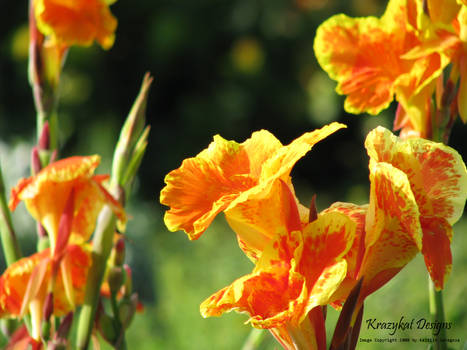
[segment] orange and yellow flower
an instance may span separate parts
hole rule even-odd
[[[390,0],[386,10],[382,17],[351,18],[342,14],[331,17],[318,28],[314,46],[317,58],[322,68],[338,83],[336,91],[347,96],[344,107],[349,112],[358,114],[364,112],[375,114],[388,107],[395,95],[400,104],[406,118],[401,117],[397,124],[400,127],[410,127],[414,134],[425,138],[429,135],[431,126],[430,111],[430,99],[436,85],[436,81],[455,53],[454,48],[459,45],[459,40],[443,27],[428,25],[424,18],[423,6],[419,0]],[[429,39],[430,45],[423,44]]]
[[[421,251],[424,256],[426,265],[429,273],[437,289],[442,289],[451,269],[450,243],[452,236],[452,226],[461,216],[467,195],[467,174],[464,163],[457,152],[442,144],[420,139],[402,140],[384,128],[379,127],[368,134],[365,145],[370,157],[370,179],[371,183],[370,202],[368,206],[358,206],[346,203],[336,203],[325,212],[339,211],[347,215],[357,224],[356,236],[353,246],[345,256],[349,269],[346,277],[332,298],[333,306],[340,306],[358,281],[363,278],[358,309],[365,298],[385,284]]]
[[[72,157],[55,162],[44,168],[35,176],[25,179],[21,179],[16,187],[12,189],[9,207],[13,211],[20,201],[24,201],[29,212],[47,231],[50,243],[50,248],[18,261],[10,266],[0,278],[0,316],[23,316],[29,308],[33,326],[32,335],[37,341],[40,337],[40,325],[43,320],[42,311],[48,295],[52,296],[53,311],[54,315],[61,315],[74,309],[75,305],[82,302],[88,269],[91,263],[90,251],[86,242],[94,230],[97,217],[104,204],[108,204],[122,221],[126,220],[122,206],[109,194],[102,184],[109,176],[93,175],[100,160],[99,155],[84,157]]]
[[[453,149],[442,144],[422,139],[413,139],[403,140],[395,136],[388,130],[379,127],[368,134],[365,144],[370,158],[370,166],[390,165],[399,170],[407,176],[419,212],[421,228],[423,232],[422,251],[428,271],[437,289],[442,289],[450,272],[452,263],[450,245],[452,234],[452,225],[459,220],[463,212],[467,196],[467,171],[461,156]]]
[[[109,6],[114,1],[108,0],[76,0],[72,1],[58,0],[34,0],[35,15],[38,27],[43,34],[50,36],[56,42],[66,46],[78,45],[83,46],[91,45],[95,40],[105,49],[110,48],[114,43],[117,21],[110,11]]]
[[[338,123],[333,123],[320,129],[304,134],[285,147],[272,134],[264,130],[253,133],[251,138],[242,143],[228,141],[217,135],[209,146],[195,157],[184,160],[181,167],[169,173],[165,178],[166,186],[161,192],[160,199],[161,203],[170,207],[164,218],[165,223],[170,231],[184,230],[192,240],[199,238],[218,213],[224,212],[228,222],[237,234],[240,246],[251,259],[256,261],[262,251],[275,234],[274,230],[282,223],[284,216],[279,179],[291,186],[290,173],[294,164],[310,150],[313,145],[344,126]]]
[[[301,333],[304,348],[321,348],[316,344],[323,342],[317,335],[315,324],[309,316],[310,311],[315,310],[321,311],[318,307],[327,303],[346,275],[347,265],[344,257],[352,245],[354,239],[356,226],[352,220],[342,213],[334,212],[319,214],[316,220],[304,225],[301,220],[295,198],[287,184],[280,180],[284,200],[282,204],[288,214],[282,225],[277,228],[276,234],[265,248],[255,267],[251,273],[236,280],[229,286],[222,289],[203,302],[200,307],[203,317],[217,316],[233,310],[250,314],[249,322],[255,327],[270,329],[287,343],[291,340],[297,341],[294,337],[297,332]]]
[[[59,223],[69,198],[73,197],[72,201],[73,213],[70,242],[79,243],[87,241],[94,230],[97,217],[104,204],[110,205],[120,220],[125,221],[125,214],[122,207],[104,187],[102,183],[106,180],[108,176],[93,174],[100,161],[100,156],[95,155],[83,157],[77,156],[63,159],[51,164],[43,169],[35,176],[20,180],[16,187],[12,189],[9,207],[12,211],[16,208],[20,201],[24,201],[29,212],[37,221],[41,223],[48,233],[52,250],[54,250],[57,243],[60,239],[59,234]]]
[[[53,296],[53,315],[61,316],[72,310],[83,301],[88,269],[91,264],[91,253],[88,245],[67,245],[64,251],[59,268],[59,273],[54,273],[52,260],[53,260],[52,252],[49,248],[25,258],[21,259],[9,266],[0,278],[0,317],[21,317],[29,310],[33,327],[31,336],[36,340],[40,339],[41,324],[43,320],[43,310],[46,297],[51,292]]]

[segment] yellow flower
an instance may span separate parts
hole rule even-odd
[[[331,17],[318,28],[314,45],[315,53],[322,68],[338,83],[336,91],[347,96],[344,107],[350,113],[364,113],[376,114],[389,106],[395,95],[410,123],[410,127],[415,131],[418,136],[425,137],[430,133],[430,99],[435,87],[436,80],[449,63],[454,53],[451,49],[460,41],[443,28],[429,26],[423,21],[424,15],[421,2],[414,0],[390,0],[386,10],[382,17],[351,18],[342,14]],[[401,117],[396,125],[404,127],[409,125],[408,120]],[[427,36],[431,44],[419,50],[424,44]]]
[[[91,264],[91,257],[90,248],[86,245],[68,245],[64,250],[60,267],[60,274],[53,271],[53,259],[51,250],[47,249],[28,257],[21,259],[9,266],[0,278],[0,317],[22,317],[29,307],[33,329],[31,336],[38,341],[40,336],[44,304],[49,293],[53,294],[53,315],[61,316],[72,310],[83,301],[88,269]]]
[[[224,212],[228,222],[237,234],[240,246],[251,259],[256,261],[261,252],[274,235],[287,213],[283,213],[280,179],[290,185],[290,173],[295,163],[311,149],[313,145],[344,126],[338,123],[333,123],[320,129],[306,133],[285,147],[270,133],[264,130],[252,134],[251,138],[242,143],[226,140],[216,135],[213,142],[204,150],[195,157],[184,160],[181,167],[169,173],[165,178],[166,186],[161,192],[160,199],[161,203],[170,207],[164,218],[165,223],[170,231],[184,230],[191,239],[198,239],[207,228],[218,213]]]
[[[111,13],[109,9],[110,0],[34,0],[35,14],[38,27],[44,35],[49,35],[57,42],[69,46],[75,45],[86,46],[92,44],[93,41],[97,41],[104,49],[110,48],[113,44],[115,37],[115,32],[117,25],[117,21]]]
[[[318,343],[322,344],[323,337],[317,328],[317,322],[313,322],[314,313],[322,314],[319,306],[326,305],[346,274],[347,264],[343,258],[352,245],[355,233],[355,223],[345,215],[337,212],[319,214],[317,219],[310,223],[302,224],[294,196],[286,183],[280,180],[284,210],[287,214],[280,230],[266,247],[251,273],[236,280],[229,286],[222,289],[203,302],[200,307],[203,317],[217,316],[232,310],[249,314],[249,321],[254,327],[270,329],[286,343],[290,342],[299,333],[303,348],[318,349]]]
[[[93,174],[100,161],[100,156],[93,156],[81,157],[77,156],[63,159],[51,164],[43,169],[35,176],[25,179],[21,179],[11,193],[9,208],[13,211],[21,200],[25,202],[26,207],[32,216],[43,225],[49,235],[52,251],[58,242],[62,242],[59,236],[59,226],[62,215],[71,197],[73,213],[70,241],[80,243],[87,241],[94,230],[97,217],[104,204],[110,205],[120,220],[125,220],[125,214],[122,207],[109,193],[101,183],[109,177],[107,176]]]
[[[452,236],[452,226],[462,215],[467,196],[467,171],[460,155],[453,149],[442,144],[422,139],[413,139],[403,140],[394,136],[389,130],[379,127],[368,134],[365,145],[371,160],[369,164],[389,164],[404,173],[407,177],[420,214],[420,222],[423,233],[422,251],[428,271],[437,289],[442,289],[451,269],[451,257],[450,244]]]

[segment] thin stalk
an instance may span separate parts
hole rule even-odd
[[[431,140],[437,142],[441,142],[447,145],[449,140],[450,131],[453,119],[450,113],[450,107],[453,102],[457,92],[457,88],[451,81],[447,81],[445,85],[439,107],[434,102],[434,111],[432,121],[432,133]],[[430,313],[434,322],[444,323],[445,319],[442,290],[436,291],[434,284],[429,275],[429,305]],[[442,327],[438,335],[435,334],[436,330],[433,330],[433,335],[435,339],[434,349],[439,350],[447,350],[446,342],[442,342],[441,339],[446,339],[446,331]]]
[[[6,200],[5,189],[2,172],[0,167],[0,233],[4,255],[8,266],[22,257],[21,251],[14,231],[9,209],[8,208]]]
[[[243,346],[242,345],[242,350],[253,350],[258,349],[260,345],[263,341],[265,337],[266,333],[267,334],[265,330],[260,329],[252,328]]]
[[[442,324],[445,322],[444,309],[443,302],[442,291],[436,291],[433,283],[429,277],[429,301],[430,313],[432,317],[433,322],[438,322]],[[434,344],[434,349],[439,350],[447,350],[447,343],[442,341],[442,339],[446,339],[446,332],[445,328],[441,327],[438,335],[436,329],[433,330],[433,335],[436,340]]]
[[[100,293],[100,288],[105,272],[107,260],[110,254],[113,242],[112,238],[115,232],[116,222],[116,217],[109,206],[105,206],[100,215],[93,240],[92,259],[92,265],[89,271],[88,280],[86,286],[84,303],[79,318],[77,338],[77,348],[81,350],[87,349],[89,344],[90,339],[94,323],[95,315]]]

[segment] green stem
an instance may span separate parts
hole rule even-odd
[[[19,245],[14,231],[9,209],[8,208],[6,200],[5,189],[2,172],[0,167],[0,232],[3,250],[5,256],[6,262],[8,266],[22,257]]]
[[[443,303],[442,291],[436,291],[433,283],[430,277],[429,280],[429,292],[430,312],[433,322],[438,322],[442,324],[445,322],[444,310]],[[433,330],[433,335],[436,340],[435,345],[435,350],[447,350],[446,342],[441,341],[441,339],[446,339],[446,331],[442,326],[438,335],[436,329]]]
[[[126,349],[125,331],[122,326],[122,323],[120,319],[120,315],[117,300],[117,293],[113,292],[112,291],[110,301],[113,314],[113,316],[115,327],[119,336],[115,344],[115,349],[124,350]]]
[[[258,349],[260,345],[264,339],[266,334],[266,331],[261,329],[252,328],[242,348],[242,350],[253,350]]]
[[[77,341],[77,348],[83,350],[88,348],[88,346],[94,323],[96,308],[99,298],[100,292],[100,288],[104,275],[108,258],[112,247],[116,224],[116,218],[109,206],[105,206],[101,213],[93,240],[92,259],[92,265],[89,271],[88,280],[86,286],[84,303],[79,317]]]

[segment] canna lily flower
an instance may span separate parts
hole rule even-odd
[[[64,243],[68,242],[68,237],[59,237],[59,223],[69,201],[72,208],[72,227],[68,235],[71,243],[81,243],[87,241],[94,230],[97,217],[104,204],[109,204],[122,223],[125,221],[125,214],[121,206],[104,187],[102,183],[109,177],[104,175],[93,175],[94,171],[100,162],[100,156],[94,155],[93,156],[81,157],[77,156],[63,159],[51,164],[43,169],[35,176],[20,180],[16,187],[12,189],[9,207],[12,211],[16,208],[20,201],[24,201],[29,212],[46,230],[49,236],[51,248],[55,250],[57,245],[63,248]]]
[[[354,239],[356,225],[344,214],[337,212],[319,214],[316,220],[306,224],[302,223],[294,195],[286,183],[280,180],[284,208],[284,211],[288,213],[283,224],[277,228],[276,233],[264,250],[251,273],[238,279],[203,302],[200,307],[203,317],[217,316],[233,310],[249,314],[249,321],[253,327],[270,329],[286,349],[293,349],[292,342],[305,348],[322,349],[326,347],[323,316],[320,306],[328,303],[330,298],[346,275],[347,263],[343,258],[351,247]]]
[[[425,137],[429,134],[430,106],[428,100],[435,88],[436,80],[449,63],[453,53],[451,48],[459,42],[444,28],[423,28],[423,7],[420,1],[412,0],[390,0],[386,10],[382,17],[351,18],[342,14],[331,17],[318,28],[314,45],[315,53],[321,66],[338,84],[336,90],[339,94],[347,95],[344,106],[346,111],[357,114],[365,112],[375,114],[388,107],[395,95],[410,122],[400,119],[396,125],[403,126],[410,125],[418,136]],[[440,48],[428,47],[419,54],[413,52],[420,44],[429,31],[431,41],[442,44]]]
[[[198,239],[208,227],[217,214],[224,212],[228,222],[237,234],[240,246],[253,261],[257,260],[262,251],[274,235],[274,231],[284,220],[285,213],[282,204],[283,199],[279,179],[290,185],[290,173],[294,164],[310,150],[318,142],[339,129],[345,127],[343,124],[333,123],[320,129],[304,134],[285,147],[270,133],[264,130],[253,133],[251,138],[240,144],[234,141],[228,141],[217,135],[209,146],[195,157],[184,160],[181,167],[169,173],[165,179],[166,187],[161,191],[160,202],[171,208],[165,213],[164,221],[170,231],[184,230],[191,240]]]
[[[115,38],[115,32],[117,25],[117,21],[110,11],[108,6],[115,1],[109,0],[78,0],[70,1],[48,0],[34,0],[35,16],[39,30],[45,35],[50,36],[53,41],[68,47],[74,45],[87,46],[96,40],[104,49],[108,49],[113,45]]]
[[[366,297],[380,288],[396,275],[400,270],[418,254],[422,247],[422,235],[419,211],[406,174],[389,164],[372,162],[370,166],[370,176],[371,184],[369,205],[359,206],[348,203],[336,203],[324,212],[340,212],[344,213],[355,222],[357,228],[354,244],[345,257],[349,267],[346,278],[333,296],[332,306],[339,307],[359,280],[363,279],[358,304],[356,308],[357,313]]]
[[[467,171],[460,155],[453,149],[442,144],[422,139],[413,139],[403,140],[395,136],[389,131],[379,126],[368,134],[365,144],[370,158],[370,166],[380,166],[389,164],[406,175],[418,208],[421,228],[423,232],[421,250],[429,273],[437,289],[442,289],[450,272],[452,263],[450,244],[452,237],[452,226],[462,215],[467,196]]]
[[[31,336],[36,340],[40,340],[41,325],[43,321],[43,309],[49,295],[53,296],[52,315],[61,316],[72,310],[83,301],[88,269],[91,264],[90,246],[86,245],[67,245],[63,252],[60,267],[60,273],[54,272],[53,255],[49,248],[33,255],[19,260],[8,267],[0,278],[0,317],[22,317],[26,312],[28,308],[31,315],[32,331]]]

